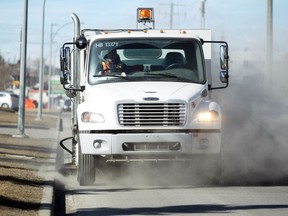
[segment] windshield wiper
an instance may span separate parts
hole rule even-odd
[[[145,76],[151,76],[149,75],[156,76],[161,76],[171,78],[175,78],[181,81],[190,81],[191,83],[191,80],[186,78],[176,76],[176,75],[168,73],[146,73]]]
[[[96,74],[92,76],[94,77],[115,77],[122,78],[126,80],[128,80],[127,77],[126,73],[124,72],[120,73],[122,74],[115,74],[111,73],[105,74]]]

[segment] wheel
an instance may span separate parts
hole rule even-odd
[[[7,103],[3,103],[1,107],[4,108],[9,108],[9,105]]]
[[[92,185],[95,181],[96,171],[95,160],[95,156],[93,155],[86,154],[82,154],[80,146],[79,147],[79,151],[78,169],[78,181],[80,185],[81,186],[85,186]]]

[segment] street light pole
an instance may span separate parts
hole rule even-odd
[[[43,84],[44,68],[44,62],[43,64],[44,58],[44,38],[45,20],[45,8],[46,0],[43,0],[43,4],[42,19],[42,34],[41,51],[40,63],[39,74],[39,97],[38,110],[38,114],[37,119],[40,120],[42,119],[42,115],[43,101],[43,90],[44,82]]]
[[[21,50],[20,71],[20,92],[19,103],[18,122],[18,126],[17,133],[18,134],[13,137],[26,137],[25,132],[24,134],[25,124],[25,103],[26,75],[26,68],[27,40],[27,30],[28,10],[28,0],[24,0],[24,7],[23,24],[21,40]]]
[[[48,92],[48,99],[49,97],[48,104],[48,109],[51,109],[53,103],[52,102],[53,98],[51,97],[52,95],[51,96],[52,90],[52,80],[51,82],[52,76],[52,54],[53,38],[53,26],[58,25],[56,24],[51,23],[50,41],[50,56],[49,71]]]

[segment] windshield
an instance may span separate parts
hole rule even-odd
[[[199,83],[205,83],[206,79],[204,73],[201,45],[197,40],[188,39],[171,38],[167,39],[160,38],[138,39],[122,39],[100,40],[96,40],[91,46],[90,60],[88,76],[88,82],[92,85],[111,82],[144,81],[173,81]]]

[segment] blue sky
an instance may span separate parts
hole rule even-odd
[[[58,50],[62,43],[71,39],[74,31],[72,23],[71,14],[75,13],[79,16],[84,28],[136,28],[136,9],[139,7],[153,7],[155,11],[156,28],[169,28],[170,16],[170,3],[173,2],[174,6],[173,28],[180,28],[184,29],[195,28],[200,28],[200,0],[177,0],[171,1],[163,0],[111,0],[107,1],[91,0],[80,1],[78,0],[46,0],[45,35],[44,58],[49,59],[50,40],[51,24],[53,24],[54,39],[53,48],[53,56],[59,56]],[[265,51],[266,41],[266,0],[206,0],[205,28],[212,29],[213,38],[216,39],[226,40],[229,44],[231,50],[243,50],[247,49]],[[0,49],[1,55],[11,62],[19,59],[20,38],[20,34],[23,23],[24,3],[25,0],[18,0],[6,1],[2,0],[0,3]],[[29,0],[28,5],[28,33],[27,56],[30,60],[39,58],[41,47],[41,37],[42,15],[43,0]],[[288,33],[288,18],[287,16],[288,0],[273,0],[273,7],[274,50],[288,53],[288,44],[286,40]]]

